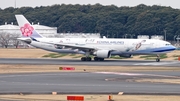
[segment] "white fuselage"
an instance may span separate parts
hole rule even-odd
[[[36,38],[36,39],[41,42],[32,41],[31,45],[36,47],[50,51],[64,53],[78,53],[82,54],[86,53],[82,51],[75,48],[67,48],[62,46],[60,49],[56,46],[52,44],[48,44],[51,43],[53,43],[58,44],[56,43],[64,44],[89,47],[93,48],[97,50],[110,50],[112,55],[129,54],[158,54],[165,53],[171,51],[175,49],[175,47],[173,46],[168,42],[160,40],[148,39],[118,39],[104,38],[106,39],[100,38]]]

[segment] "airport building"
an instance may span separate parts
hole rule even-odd
[[[138,34],[137,39],[149,39],[149,36],[147,35],[139,35]]]
[[[160,35],[152,35],[150,38],[149,35],[139,35],[138,34],[137,39],[156,39],[163,40],[164,38],[164,36]]]
[[[153,35],[152,34],[151,39],[156,39],[163,40],[164,38],[164,36],[160,35]]]

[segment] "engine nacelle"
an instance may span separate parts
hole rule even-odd
[[[132,55],[130,54],[123,54],[119,55],[120,57],[131,58]]]
[[[95,52],[94,51],[94,55],[95,55],[100,58],[109,58],[111,55],[109,50],[99,50]]]
[[[55,48],[58,49],[65,49],[65,46],[58,45],[54,45]]]

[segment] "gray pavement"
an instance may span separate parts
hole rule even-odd
[[[157,71],[153,72],[144,72],[124,73],[116,72],[118,73],[112,72],[99,72],[93,73],[85,72],[73,73],[69,72],[63,73],[38,73],[4,74],[0,74],[0,94],[5,94],[24,93],[31,94],[33,93],[47,94],[55,91],[56,92],[64,94],[68,93],[85,94],[108,94],[113,93],[117,94],[119,92],[124,92],[124,94],[176,94],[180,95],[180,84],[157,83],[143,82],[135,82],[135,79],[153,78],[162,79],[180,79],[180,75],[179,71]],[[149,60],[106,60],[101,62],[93,61],[87,62],[83,62],[77,59],[37,59],[17,58],[0,58],[0,64],[27,64],[44,65],[42,64],[49,65],[78,65],[101,66],[153,66],[167,66],[167,68],[176,67],[180,67],[180,61],[165,61],[157,62]]]
[[[65,72],[55,73],[35,73],[13,74],[0,74],[0,94],[6,94],[23,93],[32,94],[32,93],[36,94],[40,93],[43,94],[47,94],[53,92],[53,91],[64,94],[69,93],[84,94],[88,93],[89,94],[108,94],[113,93],[117,94],[119,92],[124,92],[124,94],[180,94],[180,86],[179,84],[157,83],[143,82],[141,83],[133,81],[136,79],[151,78],[167,79],[176,78],[180,78],[180,73],[177,71],[162,72],[158,71],[159,72],[146,72],[124,73],[116,72],[118,73],[112,72],[93,72],[95,73],[83,72],[75,73],[69,72],[63,73]]]
[[[168,66],[175,67],[180,67],[180,61],[163,61],[163,60],[160,62],[155,62],[155,60],[113,60],[97,61],[81,61],[78,59],[39,59],[35,58],[37,59],[21,58],[0,58],[0,64],[30,64],[43,65],[41,64],[50,65],[81,65],[98,66],[165,66],[170,67]]]

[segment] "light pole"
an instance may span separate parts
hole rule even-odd
[[[125,34],[124,36],[125,40],[127,38],[127,34]]]
[[[134,35],[135,36],[134,34],[130,34],[130,35],[132,39]]]
[[[176,34],[174,37],[174,41],[175,43],[175,39],[177,36]]]
[[[179,44],[180,36],[179,38],[179,34],[176,39],[177,39],[177,43]]]
[[[166,42],[166,32],[168,31],[164,30],[164,39]]]
[[[118,37],[118,31],[117,33],[117,39]]]
[[[108,30],[106,35],[107,39],[109,35],[108,34]]]
[[[115,34],[113,34],[113,38],[115,38]]]

